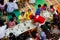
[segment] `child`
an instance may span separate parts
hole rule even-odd
[[[47,4],[45,4],[42,6],[42,10],[46,10],[47,6]]]
[[[12,33],[10,33],[9,36],[9,40],[16,40],[16,38],[14,34]]]
[[[15,24],[15,22],[13,18],[11,18],[9,24],[9,28],[13,27]]]
[[[60,32],[60,30],[59,30],[57,25],[54,25],[54,28],[50,31],[52,31],[52,34],[57,34],[57,36]]]
[[[40,26],[45,24],[45,18],[41,16],[37,15],[31,17],[32,21],[33,24],[37,26],[38,30],[40,29]]]
[[[29,20],[30,20],[30,15],[32,15],[31,9],[28,9],[28,12],[26,14],[26,19]]]
[[[0,0],[0,12],[1,10],[3,14],[4,13],[4,9],[5,5],[4,0]]]
[[[4,14],[2,18],[4,19],[2,20],[6,20],[7,23],[8,21],[7,14],[5,10],[4,13]]]
[[[58,14],[53,14],[53,20],[54,24],[58,24]]]
[[[26,12],[21,12],[21,15],[17,18],[21,21],[19,22],[24,22],[26,18],[25,13]]]
[[[15,14],[13,14],[12,17],[17,25],[18,22],[17,21],[17,18]]]
[[[44,28],[42,24],[41,28],[40,33],[41,40],[46,40],[47,38],[46,37],[46,33],[44,32]]]
[[[7,28],[6,21],[4,19],[2,27],[0,27],[0,39],[4,38],[5,34],[6,26]]]
[[[54,8],[52,4],[50,7],[50,12],[54,14],[55,9]]]
[[[45,18],[41,16],[37,15],[33,16],[33,15],[29,18],[33,19],[33,22],[36,23],[38,22],[39,23],[43,25],[45,22]]]
[[[40,14],[42,10],[41,5],[39,3],[38,8],[36,11],[35,15],[40,15]]]
[[[9,13],[13,12],[16,8],[16,6],[18,10],[17,4],[14,2],[13,1],[15,0],[9,0],[9,2],[7,2],[6,7],[8,13]]]

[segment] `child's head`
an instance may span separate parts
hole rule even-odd
[[[9,0],[9,2],[13,2],[15,0]]]
[[[13,34],[14,33],[10,33],[9,36],[11,37]]]
[[[31,12],[31,9],[28,9],[28,12]]]
[[[38,7],[39,8],[42,6],[39,4]]]
[[[3,14],[3,15],[7,16],[7,14],[5,10]]]
[[[50,5],[50,8],[53,8],[53,5]]]
[[[21,15],[24,16],[25,12],[21,12]]]
[[[15,19],[11,18],[10,21],[13,22],[14,20]]]
[[[44,4],[45,7],[47,7],[47,4]]]
[[[15,15],[14,13],[12,16],[13,18],[17,16]]]
[[[45,27],[44,25],[41,25],[41,31],[44,31]]]

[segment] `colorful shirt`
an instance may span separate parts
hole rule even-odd
[[[5,5],[6,4],[1,5],[0,3],[0,9],[4,9]]]
[[[8,2],[7,5],[7,12],[10,13],[14,11],[17,4],[14,2]]]
[[[21,15],[17,18],[20,19],[20,22],[23,22],[24,18],[25,20],[26,18],[25,14],[24,16],[21,16]]]
[[[46,10],[46,7],[44,6],[42,6],[42,10]]]
[[[40,15],[40,14],[42,10],[41,8],[38,8],[36,11],[35,15]]]
[[[5,26],[0,27],[0,39],[4,37],[5,35],[5,30],[7,26],[8,25],[3,25]]]
[[[27,11],[26,15],[26,19],[29,20],[30,20],[30,15],[32,15],[32,12],[28,13]]]
[[[45,18],[41,16],[37,15],[35,16],[34,17],[34,23],[37,22],[39,22],[41,24],[45,22]]]
[[[9,22],[9,26],[10,28],[15,25],[15,24],[14,20],[13,22]]]

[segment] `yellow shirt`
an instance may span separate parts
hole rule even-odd
[[[17,18],[20,19],[20,23],[21,22],[25,21],[23,20],[27,18],[26,17],[25,15],[23,16],[22,16],[21,15]]]
[[[32,15],[32,12],[28,13],[27,11],[26,15],[26,19],[29,20],[30,20],[30,17],[28,16]]]

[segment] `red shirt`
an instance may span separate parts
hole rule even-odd
[[[35,17],[34,15],[34,23],[39,22],[40,23],[44,23],[45,22],[45,18],[41,16],[36,15]]]
[[[42,6],[42,10],[46,10],[46,7],[44,6]]]

